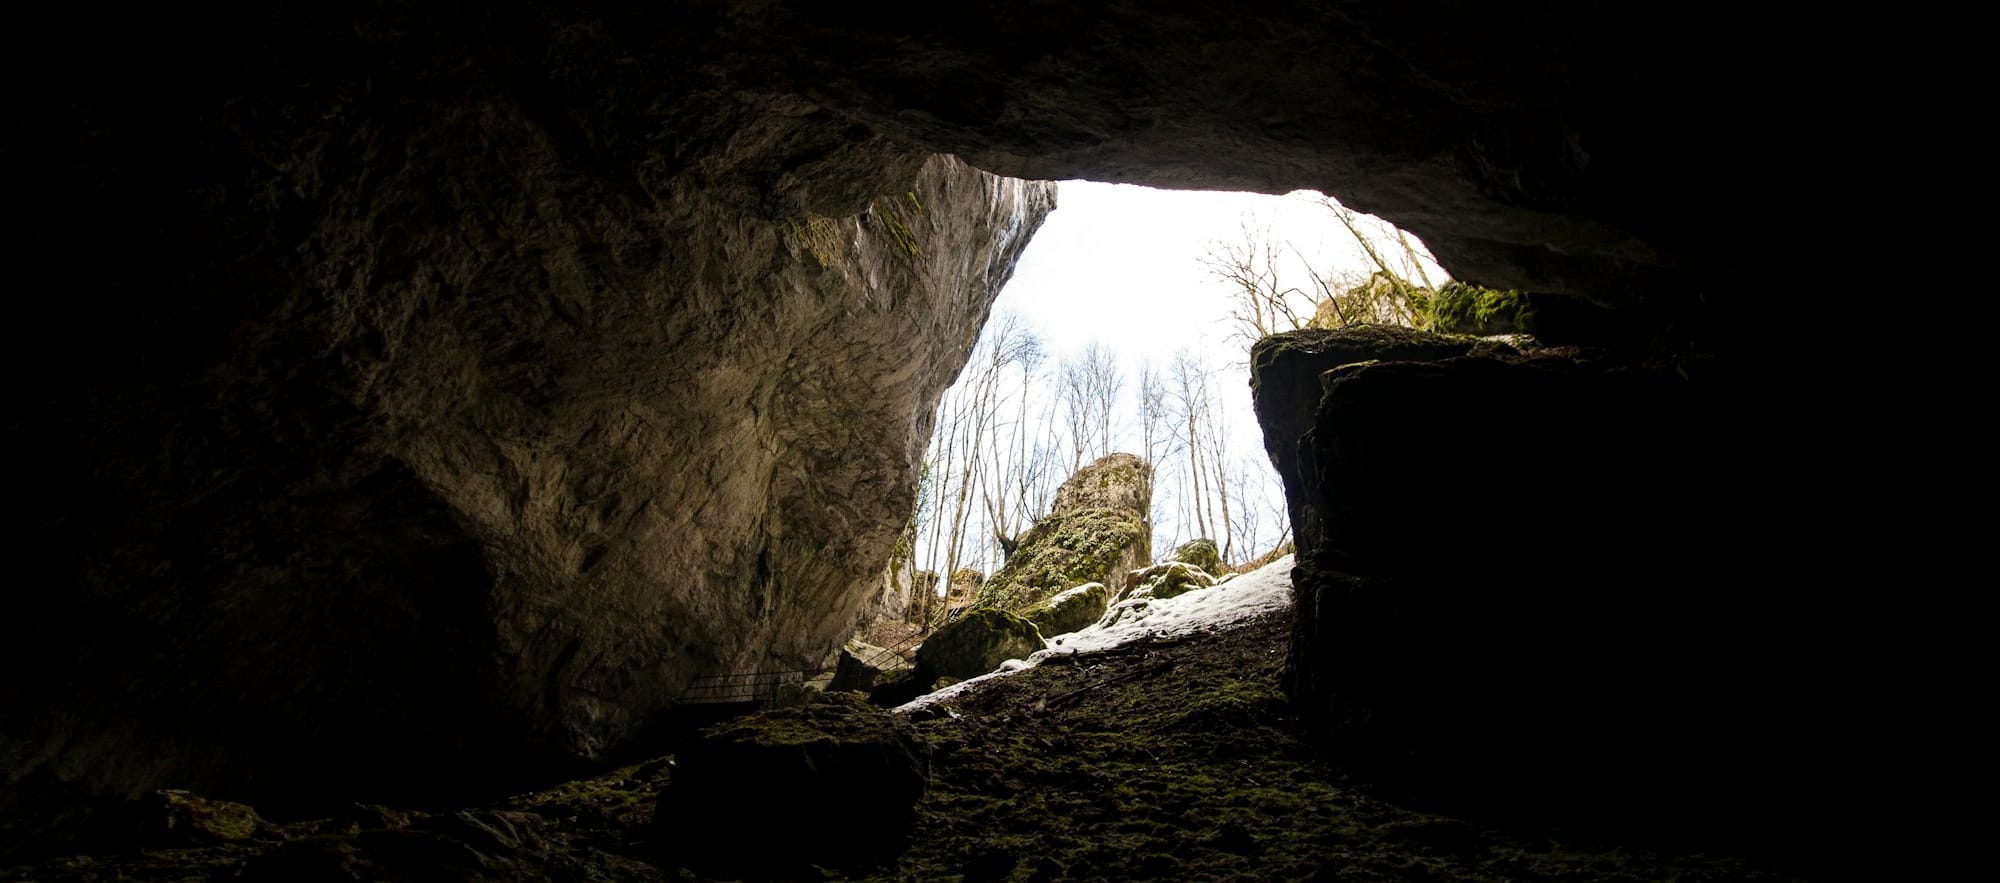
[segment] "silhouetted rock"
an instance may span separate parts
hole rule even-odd
[[[862,702],[831,693],[824,699],[798,707],[754,714],[708,730],[678,753],[673,777],[658,806],[660,843],[675,858],[717,874],[790,874],[815,866],[852,868],[890,857],[907,842],[908,827],[927,784],[928,754],[907,723]]]
[[[1531,354],[1526,357],[1353,362],[1324,372],[1313,428],[1295,440],[1292,507],[1302,543],[1294,582],[1299,602],[1287,684],[1345,766],[1370,778],[1463,808],[1538,813],[1623,831],[1650,830],[1777,843],[1815,827],[1829,810],[1818,764],[1788,750],[1837,725],[1826,681],[1795,679],[1795,661],[1830,656],[1830,641],[1799,622],[1810,592],[1756,562],[1757,522],[1769,502],[1748,478],[1756,466],[1731,430],[1743,413],[1727,379],[1703,371]],[[1284,385],[1259,377],[1260,413],[1297,414],[1303,402],[1271,399]],[[1284,421],[1264,426],[1276,462]],[[1263,356],[1289,349],[1282,339],[1259,345]],[[1729,806],[1690,813],[1722,795]]]

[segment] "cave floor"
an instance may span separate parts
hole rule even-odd
[[[1408,808],[1371,795],[1310,754],[1278,690],[1289,617],[1279,612],[1219,631],[1056,660],[983,684],[919,714],[916,726],[932,749],[931,781],[905,851],[885,866],[816,873],[811,879],[905,881],[1178,880],[1417,881],[1788,881],[1807,877],[1728,855],[1600,842],[1543,830],[1481,824]],[[63,858],[0,873],[6,879],[47,881],[288,880],[508,880],[617,881],[710,879],[685,869],[662,866],[652,807],[672,768],[663,758],[472,809],[424,812],[360,806],[344,817],[295,823],[240,822],[241,808],[184,797],[179,843],[144,851]],[[781,831],[745,832],[746,848]]]

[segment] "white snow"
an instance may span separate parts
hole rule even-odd
[[[958,695],[981,683],[1032,667],[1052,656],[1098,652],[1142,640],[1182,636],[1203,631],[1218,630],[1292,605],[1290,573],[1295,559],[1288,555],[1262,568],[1213,587],[1194,590],[1173,598],[1129,601],[1114,605],[1096,625],[1051,639],[1048,647],[1024,660],[1008,660],[995,671],[944,688],[892,709],[893,713],[909,712]]]

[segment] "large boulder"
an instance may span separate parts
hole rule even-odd
[[[1057,594],[1025,611],[1022,616],[1035,625],[1040,635],[1046,639],[1082,629],[1094,623],[1103,615],[1111,600],[1111,590],[1103,584],[1094,582],[1078,586]]]
[[[1188,564],[1211,575],[1221,575],[1226,569],[1214,540],[1204,538],[1200,538],[1188,542],[1177,548],[1169,560]]]
[[[939,629],[918,648],[915,665],[919,680],[927,684],[939,677],[969,678],[991,672],[1008,659],[1023,659],[1047,645],[1032,622],[1007,611],[986,607],[971,609]]]
[[[677,751],[673,776],[657,807],[658,840],[674,858],[712,874],[790,879],[814,868],[858,868],[895,855],[906,843],[916,804],[928,785],[928,751],[909,724],[848,694],[830,694],[801,706],[753,714],[708,730]]]
[[[1299,442],[1315,424],[1321,395],[1321,374],[1342,365],[1372,361],[1429,361],[1465,355],[1483,346],[1476,338],[1428,333],[1398,326],[1360,325],[1334,329],[1311,329],[1264,337],[1251,346],[1252,405],[1261,428],[1265,450],[1280,478],[1287,501],[1296,547],[1309,550],[1319,538],[1318,514],[1301,476]]]
[[[1059,593],[1087,583],[1114,583],[1128,571],[1150,563],[1152,467],[1136,455],[1121,453],[1109,455],[1077,471],[1059,487],[1049,512],[1024,535],[1004,566],[981,587],[976,605],[1023,612]]]

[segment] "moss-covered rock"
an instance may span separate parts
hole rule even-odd
[[[1438,332],[1487,336],[1494,335],[1532,334],[1535,320],[1533,308],[1527,295],[1520,291],[1491,289],[1452,280],[1440,287],[1429,307],[1430,327]]]
[[[1111,601],[1111,590],[1102,583],[1092,582],[1064,591],[1029,609],[1022,616],[1035,624],[1042,637],[1048,638],[1082,629],[1098,621]]]
[[[1174,561],[1152,566],[1129,575],[1129,589],[1119,595],[1119,601],[1143,598],[1160,599],[1172,598],[1199,589],[1207,588],[1216,584],[1216,579],[1204,570],[1188,563]]]
[[[1170,560],[1190,564],[1212,575],[1221,574],[1225,568],[1216,545],[1212,539],[1200,538],[1184,544],[1177,549]]]
[[[1023,658],[1047,646],[1033,623],[1015,614],[995,608],[974,608],[948,623],[925,641],[918,651],[916,663],[919,679],[929,677],[927,686],[941,676],[969,678],[990,672],[1007,659]]]
[[[1151,467],[1137,456],[1122,453],[1108,456],[1073,474],[1058,490],[1050,514],[1037,522],[1022,539],[1005,566],[984,584],[976,605],[1022,612],[1061,592],[1092,582],[1112,583],[1124,573],[1150,562]]]

